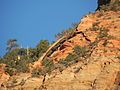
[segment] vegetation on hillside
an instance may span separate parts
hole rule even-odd
[[[61,37],[66,36],[73,35],[74,33],[74,31],[78,25],[78,23],[74,23],[71,25],[73,26],[67,29],[62,31],[62,32],[55,35],[56,39],[60,39]]]
[[[39,57],[43,55],[43,52],[44,54],[49,47],[50,45],[51,44],[47,41],[49,40],[42,40],[37,44],[35,48],[22,48],[18,47],[21,45],[18,44],[16,39],[9,39],[7,42],[7,46],[6,51],[7,51],[5,55],[4,54],[3,58],[0,58],[0,63],[2,63],[6,64],[5,71],[11,75],[22,72],[29,72],[29,64],[35,62],[37,60],[38,60]],[[76,28],[78,24],[76,23],[71,25],[73,26],[72,27],[56,35],[57,40],[58,39],[64,36],[72,35],[74,33],[74,29]],[[49,58],[45,58],[47,59],[43,61],[43,65],[44,67],[42,71],[43,72],[45,73],[48,72],[50,73],[52,69],[53,69],[54,65],[55,64],[51,63],[53,61],[47,62],[50,60],[46,60]],[[39,71],[39,72],[42,70],[35,70],[35,72]],[[36,73],[39,75],[39,74],[41,75],[40,73]],[[51,67],[52,65],[53,67]]]
[[[7,53],[2,57],[4,58],[0,58],[0,63],[2,63],[6,64],[5,71],[11,75],[22,72],[29,72],[29,63],[33,63],[34,61],[38,60],[39,57],[49,48],[49,44],[48,40],[41,40],[38,45],[37,44],[35,48],[27,48],[29,49],[24,48],[20,48],[18,42],[17,44],[17,40],[15,39],[11,39],[7,41],[7,49],[6,47]]]
[[[42,62],[42,64],[43,68],[37,68],[32,71],[32,76],[34,77],[38,77],[42,75],[43,76],[47,74],[45,73],[51,74],[51,72],[55,69],[55,65],[51,59],[47,58],[45,58]]]
[[[10,74],[8,75],[13,75],[17,73],[25,72],[29,72],[29,64],[35,62],[41,56],[46,52],[50,45],[51,44],[47,41],[49,40],[42,40],[37,44],[35,48],[20,48],[18,44],[16,39],[9,39],[7,43],[7,53],[2,57],[4,58],[0,58],[0,63],[2,63],[6,64],[5,71]],[[99,33],[97,37],[96,36],[96,41],[92,42],[87,46],[81,47],[83,46],[76,46],[73,48],[73,52],[69,53],[67,57],[65,59],[61,59],[58,63],[53,63],[53,60],[48,57],[45,58],[42,62],[42,68],[38,68],[33,70],[32,72],[32,76],[34,77],[38,77],[42,75],[46,75],[46,73],[50,74],[53,70],[58,69],[60,70],[60,72],[65,68],[76,62],[80,61],[84,62],[85,59],[90,56],[90,52],[91,48],[92,47],[96,46],[98,44],[99,40],[105,38],[103,39],[109,38],[108,34],[108,30],[104,28],[99,27],[97,24],[94,24],[92,30],[99,31]],[[73,34],[75,29],[77,25],[78,24],[74,24],[73,27],[66,30],[56,35],[56,36],[58,39],[64,36],[68,36]],[[105,47],[107,43],[107,40],[104,44]]]
[[[73,52],[72,53],[68,53],[70,54],[64,59],[62,59],[57,63],[53,63],[53,61],[51,59],[47,58],[45,58],[42,62],[43,68],[38,68],[33,70],[32,75],[34,77],[38,77],[42,75],[46,75],[47,73],[50,74],[51,74],[52,71],[56,69],[59,69],[60,72],[64,70],[66,68],[72,64],[77,62],[81,60],[81,61],[85,59],[85,58],[88,54],[89,53],[89,49],[86,47],[76,46],[73,48]]]
[[[107,11],[120,11],[120,1],[118,0],[117,0],[114,2],[106,5],[102,5],[100,8],[100,10]]]

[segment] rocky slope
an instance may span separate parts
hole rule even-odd
[[[120,90],[120,11],[115,11],[111,10],[107,11],[100,10],[85,16],[81,19],[81,21],[78,26],[74,31],[74,35],[71,37],[61,41],[62,40],[56,41],[62,44],[58,46],[50,55],[46,54],[55,63],[59,62],[60,60],[66,58],[69,54],[73,52],[73,48],[76,46],[87,47],[88,51],[86,57],[79,57],[79,60],[73,63],[66,68],[65,68],[61,71],[58,69],[53,70],[50,75],[48,74],[38,77],[40,78],[31,77],[31,73],[23,73],[9,78],[9,77],[10,76],[6,77],[6,82],[5,80],[2,86],[1,84],[0,90],[52,90]],[[40,61],[36,62],[35,61],[34,67],[38,68],[41,63]],[[114,1],[115,0],[110,0],[109,3]],[[104,5],[107,3],[103,2],[105,3],[99,6]],[[105,0],[100,0],[103,1]]]
[[[88,15],[82,19],[80,24],[79,25],[76,30],[81,33],[64,42],[63,45],[64,45],[64,49],[55,51],[51,56],[52,57],[56,60],[60,60],[60,58],[66,57],[72,50],[72,49],[75,45],[86,46],[90,45],[92,42],[92,44],[99,40],[98,41],[97,45],[96,45],[92,48],[90,57],[85,59],[80,62],[76,63],[64,70],[63,70],[61,74],[57,74],[53,77],[50,77],[46,76],[46,79],[43,85],[44,87],[45,88],[49,90],[119,90],[120,88],[120,59],[118,58],[120,55],[120,25],[119,27],[120,21],[120,12],[116,12],[110,11],[108,12],[98,12]],[[101,36],[103,37],[98,39],[98,38],[100,34],[98,27],[100,27],[108,29],[108,37]],[[83,35],[82,33],[84,33],[84,37]],[[75,72],[79,69],[79,71]]]

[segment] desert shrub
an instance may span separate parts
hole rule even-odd
[[[73,49],[75,54],[76,54],[80,57],[86,57],[88,52],[88,48],[84,46],[84,47],[79,46],[75,46],[74,49]]]
[[[32,76],[34,77],[38,77],[42,75],[44,75],[42,76],[46,75],[46,73],[51,74],[51,73],[55,68],[54,63],[52,62],[53,61],[48,58],[45,58],[42,62],[42,64],[43,68],[34,69],[32,72]]]
[[[92,29],[93,31],[97,31],[98,29],[98,27],[97,26],[93,26]]]
[[[67,57],[65,59],[61,59],[58,63],[62,64],[63,66],[68,67],[68,66],[77,62],[80,60],[81,60],[82,57],[86,57],[87,56],[89,51],[86,47],[76,46],[75,46],[72,53],[69,53]]]
[[[13,60],[17,60],[19,58],[17,58],[19,51],[18,47],[17,49],[12,50],[11,52],[7,52],[3,57],[4,59]]]
[[[74,61],[78,60],[78,56],[77,55],[73,53],[69,53],[69,54],[65,59],[65,61],[69,64],[72,62],[76,62]]]
[[[109,4],[105,5],[102,5],[100,10],[102,10],[106,11],[110,10],[110,8]]]
[[[45,67],[43,68],[44,72],[45,72],[49,74],[55,69],[55,68],[54,64],[52,60],[48,58],[45,58],[42,63],[42,65]]]
[[[29,71],[28,66],[28,64],[33,62],[39,58],[39,56],[40,56],[47,50],[49,46],[49,42],[46,40],[41,40],[38,45],[34,48],[29,48],[28,50],[23,48],[15,48],[11,50],[4,55],[2,60],[0,61],[1,63],[5,63],[8,67],[6,69],[8,73],[10,73],[9,71],[13,72],[11,70],[11,68],[14,68],[15,69],[17,73],[23,72],[24,73]],[[14,41],[9,41],[8,45],[9,43],[11,46],[11,42],[12,44],[16,43],[16,41],[12,42]],[[17,57],[19,56],[20,58]],[[12,75],[11,73],[10,75]]]
[[[109,38],[112,37],[108,35],[108,32],[109,30],[103,27],[99,27],[95,22],[92,27],[92,30],[97,31],[99,31],[99,36],[98,34],[97,38]]]
[[[120,1],[118,0],[117,0],[114,2],[106,5],[102,5],[100,9],[101,10],[108,11],[112,10],[113,11],[120,11],[120,6],[119,8],[120,4]]]
[[[64,59],[60,59],[58,63],[66,67],[68,67],[68,62]]]
[[[37,48],[29,48],[29,56],[28,56],[31,61],[31,63],[37,60],[39,56],[39,52],[38,52]]]
[[[74,30],[70,28],[67,30],[65,30],[60,33],[58,33],[55,37],[58,39],[62,38],[64,36],[68,36],[73,34],[74,32]]]
[[[10,60],[4,59],[4,63],[9,67],[14,68],[16,65],[16,61],[14,60]]]
[[[54,65],[51,59],[47,58],[46,58],[42,61],[42,65],[45,67],[52,67],[50,66]]]
[[[108,30],[104,28],[99,28],[100,31],[98,36],[96,37],[99,38],[107,38],[108,36]]]
[[[27,55],[27,49],[23,48],[19,48],[21,49],[18,49],[18,53],[17,54],[21,56],[23,56]]]
[[[92,47],[97,46],[99,41],[100,40],[95,40],[95,41],[90,43],[89,46]]]
[[[13,78],[12,81],[12,83],[17,83],[17,79],[15,78]]]
[[[41,40],[36,47],[37,57],[39,57],[44,53],[46,52],[49,47],[49,43],[48,40]]]
[[[116,39],[117,37],[110,35],[106,36],[109,38],[107,39]]]
[[[2,58],[0,58],[0,64],[3,63],[4,63],[4,59]]]
[[[19,48],[15,47],[17,46],[17,40],[10,40],[7,42],[8,48],[7,46],[8,50],[7,48],[8,52],[2,57],[4,58],[0,58],[0,63],[3,63],[7,65],[9,67],[6,67],[6,72],[10,73],[10,75],[12,75],[11,72],[12,74],[12,69],[15,69],[17,73],[23,72],[24,73],[29,71],[28,67],[29,63],[32,63],[36,61],[42,54],[46,52],[46,51],[49,47],[49,43],[48,40],[41,40],[38,45],[34,48],[29,48],[27,49],[23,48]]]
[[[70,36],[74,35],[74,31],[75,29],[78,25],[78,23],[74,23],[73,25],[72,23],[72,27],[62,31],[62,32],[57,34],[56,36],[55,34],[56,39],[59,39],[64,36]]]
[[[76,58],[74,54],[70,53],[69,54],[65,59],[65,61],[69,62],[75,60]]]
[[[5,73],[6,71],[11,77],[16,71],[16,69],[14,68],[9,67],[5,67],[4,71],[5,69]]]
[[[34,69],[32,72],[32,77],[38,77],[46,75],[46,73],[51,74],[52,70],[55,70],[50,68],[52,67],[48,68],[49,67],[43,67],[45,68]]]
[[[59,69],[60,73],[61,72],[67,67],[68,67],[68,63],[67,65],[61,62],[61,59],[59,62],[55,64],[55,69]]]
[[[30,71],[29,70],[28,65],[28,61],[26,60],[15,60],[17,61],[13,60],[10,60],[4,59],[4,63],[8,66],[4,69],[7,70],[8,73],[13,73],[12,72],[12,68],[13,70],[14,68],[15,72],[24,72],[22,73]],[[10,70],[11,72],[9,72]],[[13,74],[9,74],[11,75]]]
[[[27,53],[27,49],[22,48],[18,48],[11,51],[12,52],[7,52],[3,57],[3,59],[10,60],[14,60],[14,61],[18,60],[18,56],[20,56],[20,59],[26,59],[24,60],[28,59]]]
[[[34,69],[32,72],[32,77],[38,77],[42,75],[45,75],[47,73],[43,71],[45,70],[39,69]]]
[[[31,74],[33,78],[34,77],[39,77],[39,73],[37,69],[33,69]]]
[[[17,62],[16,60],[16,64],[15,67],[18,73],[19,72],[23,72],[24,73],[29,71],[28,64],[27,60],[18,60]]]

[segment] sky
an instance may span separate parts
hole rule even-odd
[[[49,40],[50,42],[55,41],[55,35],[60,32],[70,27],[72,23],[80,22],[80,20],[82,17],[90,12],[94,12],[97,6],[97,0],[0,0],[0,56],[2,57],[6,52],[6,46],[7,48],[6,42],[10,39],[17,39],[19,45],[25,48],[28,46],[29,47],[34,47],[38,44],[40,40],[45,39]]]

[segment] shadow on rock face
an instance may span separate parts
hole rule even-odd
[[[98,0],[98,8],[95,10],[99,10],[102,5],[110,4],[109,3],[113,0]]]

